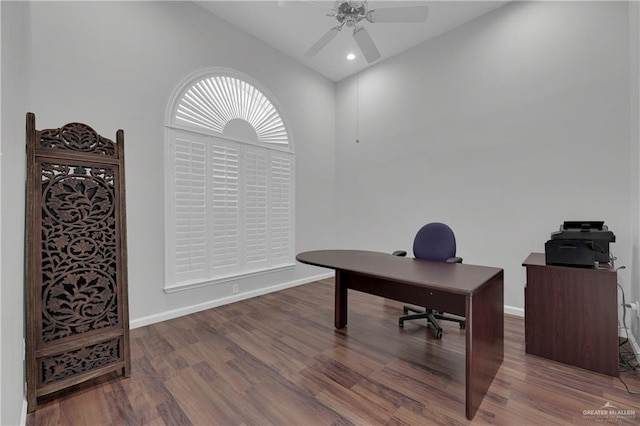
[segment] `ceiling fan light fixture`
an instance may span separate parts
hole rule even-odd
[[[347,60],[351,60],[350,61],[355,59],[356,55],[353,53],[348,53],[346,57]]]

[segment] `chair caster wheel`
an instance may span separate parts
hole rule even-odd
[[[410,312],[409,311],[407,308],[403,308],[403,314],[406,315]]]
[[[399,322],[399,327],[403,327],[403,322],[401,319]]]
[[[443,335],[442,331],[436,331],[436,339],[442,339],[442,333]]]
[[[466,324],[465,322],[461,322],[460,325],[460,329],[464,329],[466,328]]]

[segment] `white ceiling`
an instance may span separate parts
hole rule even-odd
[[[315,1],[295,0],[283,1],[269,0],[255,1],[236,0],[232,1],[196,1],[195,3],[228,22],[238,27],[294,59],[315,70],[330,79],[337,82],[370,66],[360,53],[349,28],[342,32],[313,58],[302,56],[310,46],[331,28],[337,25],[336,18],[326,16],[334,5],[334,1]],[[374,63],[383,61],[484,14],[503,5],[509,1],[392,1],[368,0],[369,10],[387,7],[396,7],[427,4],[429,8],[429,15],[425,23],[377,23],[363,22],[382,55],[380,59]],[[346,60],[346,56],[350,51],[357,55],[355,60],[351,61]]]

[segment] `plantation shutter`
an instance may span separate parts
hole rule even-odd
[[[267,153],[255,147],[250,147],[245,154],[246,167],[245,172],[245,233],[245,263],[250,264],[263,263],[267,261],[268,221],[267,215],[268,211],[267,199],[268,195]]]
[[[271,231],[271,250],[272,260],[277,263],[284,262],[293,256],[293,245],[291,228],[293,230],[292,215],[292,163],[291,159],[284,155],[280,155],[273,153],[271,159],[270,173],[271,183],[270,187]]]
[[[231,144],[226,144],[220,141],[215,141],[211,147],[212,170],[211,195],[211,204],[212,208],[211,215],[212,232],[211,249],[211,266],[213,275],[226,269],[230,271],[236,270],[239,265],[240,246],[239,241],[240,229],[239,206],[239,149]]]
[[[188,138],[182,137],[175,138],[174,163],[175,235],[175,277],[177,281],[187,281],[207,277],[206,247],[205,188],[206,167],[205,156],[206,146],[202,138],[192,136]]]

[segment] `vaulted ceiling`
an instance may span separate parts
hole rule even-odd
[[[313,57],[303,56],[308,48],[330,29],[338,24],[335,17],[326,16],[335,5],[336,1],[274,0],[251,1],[237,0],[233,1],[199,1],[195,3],[312,69],[334,81],[339,81],[372,65],[396,55],[504,5],[508,1],[390,1],[368,0],[368,10],[392,7],[403,7],[421,5],[428,5],[428,16],[425,22],[417,23],[373,23],[362,20],[362,25],[366,28],[381,54],[381,58],[372,63],[368,63],[360,52],[350,29],[346,28],[342,31],[323,49]],[[347,53],[356,53],[355,59],[350,61],[346,59]]]

